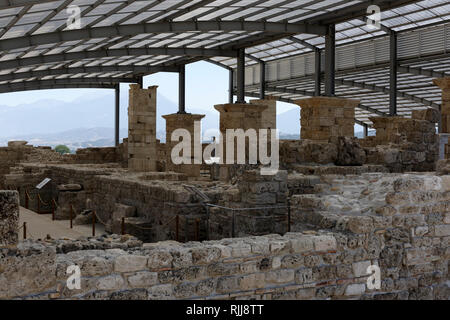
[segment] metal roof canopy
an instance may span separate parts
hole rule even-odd
[[[362,98],[361,107],[356,117],[366,122],[367,116],[385,114],[389,109],[389,96],[398,96],[398,113],[427,106],[438,108],[439,93],[429,87],[430,77],[445,75],[448,71],[440,62],[448,64],[446,47],[440,60],[436,52],[425,54],[421,52],[404,59],[403,49],[415,44],[415,39],[407,38],[411,30],[422,30],[429,26],[440,26],[450,20],[450,4],[445,0],[412,1],[362,0],[347,1],[340,0],[306,1],[286,0],[190,0],[157,1],[117,0],[0,0],[0,92],[49,88],[94,86],[113,88],[120,82],[141,81],[143,75],[164,71],[180,72],[185,64],[196,61],[205,60],[230,70],[236,67],[238,52],[245,48],[243,63],[248,67],[245,73],[232,72],[233,77],[247,78],[248,68],[255,66],[253,72],[260,83],[259,97],[270,91],[279,92],[286,101],[291,94],[299,97],[320,92],[332,93],[334,85],[337,95]],[[376,54],[389,56],[389,49],[382,41],[393,31],[398,37],[398,60],[370,61],[355,63],[358,56],[346,54],[344,49],[352,45],[364,47],[367,43],[379,42]],[[382,28],[374,31],[366,25],[368,5],[377,5],[381,8]],[[325,39],[331,25],[335,31],[330,47],[336,46],[336,61],[329,54],[325,64],[316,59],[325,55]],[[74,4],[80,8],[81,29],[71,30],[66,26],[71,13],[66,10]],[[286,77],[285,58],[294,59],[291,68],[305,70],[312,68],[313,79],[307,71],[301,76]],[[318,69],[332,71],[336,62],[336,77],[335,85],[328,76],[328,89],[324,88]],[[442,40],[438,33],[423,38],[423,47],[430,47]],[[450,27],[443,31],[441,37],[450,44]],[[366,70],[377,70],[381,65],[385,67],[373,77]],[[245,92],[253,94],[251,83],[246,82]],[[398,69],[389,76],[389,62]],[[298,82],[287,86],[284,82],[290,79]],[[274,67],[281,76],[273,78]],[[265,69],[256,76],[256,67]],[[353,66],[341,68],[343,61]],[[396,91],[388,84],[397,82]],[[310,54],[317,62],[310,64]],[[358,70],[364,66],[366,71]]]

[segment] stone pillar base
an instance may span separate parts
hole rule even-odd
[[[328,141],[331,137],[344,136],[354,137],[355,109],[359,104],[359,100],[355,100],[333,97],[313,97],[299,100],[293,102],[301,107],[301,139],[306,139],[322,141]]]
[[[166,121],[166,170],[185,174],[187,176],[192,177],[196,177],[200,176],[201,164],[194,164],[195,156],[195,145],[200,148],[201,154],[197,155],[201,158],[196,159],[203,162],[202,142],[201,133],[201,121],[206,115],[194,114],[177,114],[164,115],[163,117]],[[171,154],[173,149],[180,141],[171,141],[172,133],[178,129],[184,129],[189,132],[191,139],[191,164],[185,164],[175,165],[172,160]],[[195,123],[198,122],[198,132],[195,134]]]

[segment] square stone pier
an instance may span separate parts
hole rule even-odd
[[[332,137],[345,136],[354,137],[355,109],[359,104],[359,100],[355,100],[335,97],[313,97],[293,102],[301,107],[301,139],[306,139],[322,141],[327,141]]]
[[[222,135],[222,152],[221,154],[222,162],[220,169],[220,180],[230,180],[229,163],[226,163],[227,155],[227,129],[241,129],[245,132],[250,129],[254,129],[256,133],[256,141],[250,141],[250,139],[246,138],[245,145],[245,164],[250,164],[249,158],[250,144],[256,145],[257,156],[259,160],[259,148],[258,150],[259,132],[260,129],[268,129],[268,124],[273,125],[273,121],[267,121],[268,115],[263,113],[269,108],[267,104],[260,101],[254,101],[249,104],[228,104],[216,105],[215,109],[220,112],[220,131]],[[234,164],[238,164],[237,147],[237,139],[234,139]],[[268,140],[268,144],[270,145],[270,140]]]
[[[129,120],[128,153],[128,167],[130,171],[141,172],[156,171],[157,167],[157,154],[156,131],[156,113],[157,91],[157,86],[153,86],[142,90],[138,84],[130,84],[128,116]]]
[[[196,177],[200,176],[201,165],[203,157],[202,148],[201,125],[201,120],[206,116],[199,114],[184,114],[176,113],[162,116],[166,121],[166,170],[185,174],[191,177]],[[172,160],[171,153],[172,155],[172,150],[176,145],[180,143],[181,139],[178,141],[171,141],[172,133],[178,129],[184,129],[189,133],[191,141],[191,147],[190,164],[183,164],[175,165]]]

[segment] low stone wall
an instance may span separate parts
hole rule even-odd
[[[122,159],[123,155],[121,152],[121,148],[111,147],[104,147],[100,148],[92,148],[78,149],[75,155],[71,155],[69,159],[64,162],[68,163],[91,164],[116,163],[122,163]]]
[[[18,240],[19,208],[19,197],[17,191],[0,191],[0,245],[13,245],[17,244]]]
[[[308,231],[301,233],[288,233],[283,236],[273,235],[183,244],[168,242],[141,245],[136,241],[124,239],[117,240],[105,239],[72,242],[68,241],[48,243],[24,242],[16,249],[0,249],[0,267],[6,276],[0,277],[0,299],[115,299],[120,300],[137,299],[331,299],[449,299],[450,295],[447,274],[433,272],[415,263],[421,259],[432,259],[432,255],[406,246],[406,242],[394,233],[385,234],[387,243],[398,242],[403,248],[388,246],[382,250],[372,249],[374,242],[373,238],[365,239],[352,234]],[[373,290],[367,287],[368,274],[367,267],[371,265],[379,265],[381,269],[381,289]],[[67,281],[71,274],[66,273],[67,268],[74,265],[79,266],[81,273],[81,290],[68,290]]]

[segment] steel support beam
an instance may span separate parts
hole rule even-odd
[[[260,96],[259,98],[263,100],[264,98],[265,100],[266,82],[266,73],[265,66],[266,66],[264,62],[260,62],[259,64],[260,68]]]
[[[272,92],[288,93],[291,94],[307,96],[314,96],[315,92],[298,89],[292,89],[281,87],[272,87],[268,86],[266,89],[267,91]],[[361,104],[357,106],[360,109],[365,110],[378,115],[382,116],[386,116],[387,114],[376,109]]]
[[[233,99],[234,95],[233,96],[234,88],[234,73],[233,69],[229,69],[229,98],[228,100],[231,105],[233,103]]]
[[[237,66],[237,99],[236,103],[245,103],[245,49],[239,49],[238,51]]]
[[[327,34],[325,37],[325,96],[334,96],[335,92],[335,52],[336,48],[335,37],[335,25],[329,25]]]
[[[229,32],[233,31],[258,32],[281,33],[290,33],[294,34],[303,33],[307,33],[319,35],[325,35],[326,31],[326,27],[318,24],[256,21],[163,21],[163,22],[128,24],[63,31],[54,32],[0,40],[0,51],[7,51],[22,48],[26,48],[38,45],[53,44],[68,41],[85,40],[97,38],[131,37],[144,34],[179,33],[194,31],[201,32],[222,31]]]
[[[368,137],[368,126],[369,125],[365,124],[363,126],[364,131],[363,129],[364,138]]]
[[[111,65],[107,66],[78,67],[69,68],[51,69],[34,71],[16,72],[8,74],[0,75],[0,81],[9,81],[21,79],[38,78],[42,78],[47,76],[58,75],[65,75],[101,73],[122,72],[128,72],[134,74],[147,74],[161,72],[178,72],[179,68],[174,66],[172,67],[137,66],[129,65],[121,66],[123,65]]]
[[[336,84],[343,85],[351,87],[355,87],[369,90],[386,94],[390,94],[390,89],[383,87],[356,81],[340,79],[336,79]],[[437,109],[439,109],[440,105],[433,102],[429,100],[412,95],[405,92],[398,91],[396,96],[409,100]]]
[[[119,137],[120,131],[120,83],[118,84],[116,84],[115,89],[115,146],[118,147],[120,143],[120,135]]]
[[[185,114],[186,112],[185,99],[185,86],[186,88],[185,81],[185,67],[184,65],[179,67],[179,81],[178,85],[179,93],[179,109],[178,114]]]
[[[46,86],[51,88],[51,86],[61,84],[66,85],[101,84],[109,85],[112,89],[115,88],[115,84],[123,82],[124,83],[135,83],[138,81],[133,78],[122,78],[106,77],[108,78],[100,77],[96,78],[92,77],[90,78],[73,78],[59,79],[39,80],[19,82],[9,83],[0,85],[0,93],[13,92],[19,91],[36,90],[33,88],[39,88],[39,86]]]
[[[317,49],[316,47],[315,52],[315,96],[320,96],[321,94],[321,71],[322,73],[321,66],[321,51],[318,47]]]
[[[34,57],[6,60],[2,61],[0,67],[2,70],[7,69],[24,67],[34,65],[41,65],[43,64],[74,61],[78,61],[86,59],[96,59],[108,57],[139,56],[161,55],[178,56],[193,56],[212,57],[217,56],[236,57],[237,55],[236,50],[209,49],[194,48],[126,48],[122,49],[115,49],[87,51],[74,52],[46,55],[41,55]]]
[[[397,56],[397,33],[391,30],[390,33],[390,81],[389,98],[390,102],[389,107],[389,113],[391,117],[397,115],[397,69],[398,65]]]

